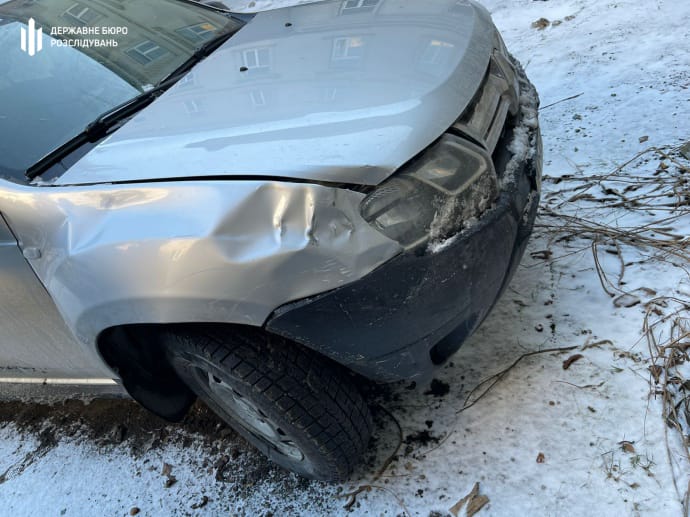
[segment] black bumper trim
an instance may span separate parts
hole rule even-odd
[[[395,257],[358,281],[314,297],[286,304],[275,311],[267,321],[266,330],[298,342],[323,354],[368,378],[385,382],[426,376],[460,347],[486,317],[509,282],[521,259],[535,219],[539,196],[536,185],[537,167],[534,161],[526,161],[515,174],[516,180],[502,192],[494,208],[484,215],[477,224],[459,235],[454,242],[435,254],[406,252]],[[541,161],[538,151],[535,161]]]

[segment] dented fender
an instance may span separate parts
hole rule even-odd
[[[288,302],[314,295],[356,281],[402,251],[399,245],[371,228],[359,215],[359,204],[364,195],[354,191],[313,184],[267,181],[215,181],[211,180],[69,187],[31,187],[4,183],[0,187],[0,210],[9,223],[29,263],[47,289],[65,321],[80,342],[93,347],[100,332],[112,326],[139,323],[224,322],[261,326],[275,308]]]

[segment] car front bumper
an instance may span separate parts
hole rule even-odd
[[[266,322],[267,330],[298,342],[325,355],[370,379],[383,382],[426,377],[456,351],[484,320],[509,282],[521,259],[534,223],[539,202],[542,155],[541,137],[536,122],[536,93],[529,109],[534,125],[524,125],[515,130],[503,147],[508,155],[502,163],[508,164],[501,180],[502,190],[494,206],[473,225],[433,251],[429,247],[403,252],[356,282],[317,296],[284,305],[275,311]],[[519,131],[528,131],[529,150],[521,159],[514,140]],[[528,119],[522,106],[521,121]]]
[[[266,329],[309,347],[369,378],[382,382],[425,377],[452,355],[485,319],[508,284],[522,257],[536,216],[541,186],[542,148],[537,118],[538,95],[516,63],[521,89],[518,113],[507,126],[493,157],[501,188],[494,206],[469,228],[461,229],[441,246],[425,246],[403,252],[355,282],[313,297],[286,304],[274,311],[265,324]]]

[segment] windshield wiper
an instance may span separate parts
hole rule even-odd
[[[237,31],[239,28],[216,36],[197,49],[191,56],[153,87],[125,102],[103,113],[95,120],[89,124],[78,134],[46,155],[26,170],[24,175],[30,180],[34,179],[88,142],[96,142],[106,136],[107,132],[118,123],[128,119],[153,101],[187,73],[191,68],[213,52]]]

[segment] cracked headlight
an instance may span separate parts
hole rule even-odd
[[[443,238],[457,232],[488,209],[497,196],[497,179],[490,156],[480,147],[453,135],[444,134],[436,143],[381,184],[361,202],[361,211],[363,218],[384,235],[399,242],[404,248],[412,248],[434,238]]]

